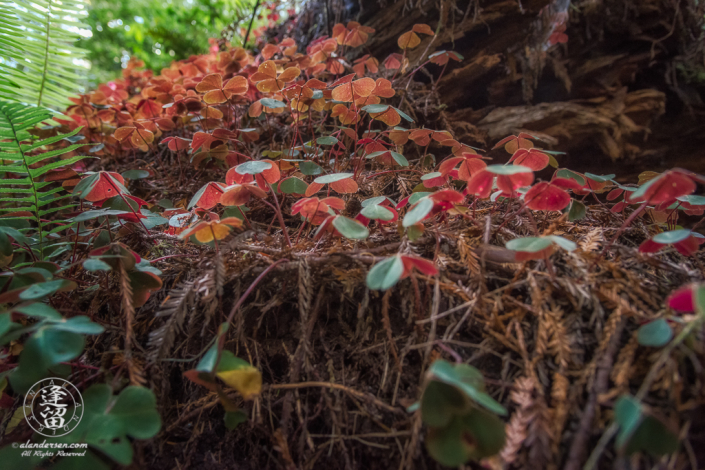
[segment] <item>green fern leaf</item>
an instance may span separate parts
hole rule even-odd
[[[50,229],[47,225],[64,221],[59,220],[47,221],[41,220],[48,215],[74,206],[64,205],[60,207],[47,207],[70,196],[69,194],[60,194],[63,190],[62,186],[57,187],[51,182],[36,180],[41,176],[54,169],[69,166],[88,156],[75,156],[62,160],[55,158],[80,148],[83,144],[75,144],[32,155],[47,145],[55,144],[61,140],[76,134],[80,129],[70,133],[35,141],[29,131],[43,121],[50,119],[53,115],[49,110],[18,103],[12,103],[0,100],[0,138],[8,140],[0,145],[0,173],[5,173],[0,182],[0,213],[27,211],[32,212],[38,238],[37,246],[40,259],[44,257],[44,249],[47,236],[66,228],[68,225]],[[31,168],[40,164],[39,168]]]
[[[81,91],[80,83],[85,80],[85,68],[83,74],[77,73],[83,68],[78,65],[87,51],[74,47],[74,43],[81,37],[80,32],[89,28],[79,21],[86,15],[88,3],[84,0],[0,0],[0,76],[0,99],[16,100],[42,107],[51,107],[62,109],[71,104],[67,97]]]

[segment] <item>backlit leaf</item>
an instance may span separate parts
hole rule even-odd
[[[354,220],[338,214],[333,220],[332,224],[344,237],[352,239],[366,239],[369,235],[369,230],[362,224]]]
[[[404,264],[398,256],[393,256],[377,263],[376,263],[368,273],[366,280],[368,288],[375,290],[386,290],[394,286],[401,278],[404,272]]]
[[[394,219],[394,214],[389,210],[380,205],[372,204],[362,208],[361,214],[369,219],[388,221]]]
[[[321,176],[315,179],[314,178],[314,182],[320,184],[326,184],[344,180],[350,178],[355,175],[351,173],[335,173],[337,174],[332,174]]]
[[[245,400],[249,400],[260,394],[262,387],[262,377],[260,371],[245,361],[238,358],[225,356],[228,351],[224,351],[216,375],[228,385],[240,393]]]
[[[237,166],[235,171],[242,175],[248,174],[253,175],[261,173],[268,169],[272,168],[273,164],[269,162],[253,160],[251,160]]]
[[[532,253],[539,252],[547,248],[552,245],[553,241],[546,237],[525,237],[511,240],[505,244],[505,248],[515,251],[527,252]]]
[[[284,102],[277,100],[269,98],[264,98],[260,100],[260,102],[264,107],[275,109],[279,108],[283,108],[287,105]]]
[[[650,322],[641,326],[638,330],[637,338],[639,343],[643,346],[658,347],[662,347],[669,343],[673,336],[673,330],[665,319],[661,318]]]
[[[408,227],[420,222],[426,218],[433,208],[434,204],[430,198],[421,198],[417,204],[408,211],[403,220],[402,226]]]
[[[652,237],[653,241],[660,244],[672,244],[680,242],[690,237],[693,233],[689,230],[682,229],[680,230],[668,231],[660,233]]]

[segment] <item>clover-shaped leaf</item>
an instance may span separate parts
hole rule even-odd
[[[72,442],[79,441],[85,442],[104,453],[117,462],[123,465],[128,465],[132,461],[133,451],[127,436],[136,439],[148,439],[154,437],[161,428],[161,419],[156,409],[156,399],[154,393],[149,389],[138,386],[129,386],[122,390],[119,395],[114,396],[109,385],[105,384],[96,384],[87,389],[83,394],[85,410],[81,422],[75,431],[71,434]]]
[[[476,460],[498,453],[503,446],[505,439],[504,424],[495,414],[505,415],[507,411],[484,391],[484,380],[481,373],[473,367],[466,364],[452,364],[444,360],[436,360],[427,372],[427,382],[420,402],[421,418],[429,427],[426,444],[429,452],[434,459],[446,466],[458,466],[470,460]]]
[[[644,346],[659,347],[666,346],[673,336],[673,330],[665,319],[661,318],[645,324],[640,327],[637,334],[638,343]]]
[[[634,397],[627,395],[620,397],[615,404],[615,420],[621,427],[614,444],[620,452],[629,455],[639,451],[644,451],[656,456],[665,455],[675,452],[679,445],[676,429],[672,429],[662,420],[654,416]]]
[[[441,464],[450,467],[457,467],[471,460],[479,460],[496,454],[504,447],[505,439],[505,425],[497,416],[482,409],[474,408],[469,413],[453,417],[449,425],[442,427],[430,427],[426,441],[426,446],[431,456]]]

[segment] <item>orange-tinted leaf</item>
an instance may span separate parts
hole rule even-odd
[[[133,127],[121,127],[117,129],[116,129],[113,135],[113,137],[117,140],[121,142],[125,140],[131,136],[137,128]]]
[[[336,192],[345,194],[348,193],[354,193],[358,191],[358,184],[351,178],[341,180],[330,183],[330,187]]]
[[[176,127],[175,126],[174,122],[170,119],[164,118],[160,118],[155,120],[155,122],[161,131],[168,131],[172,130]]]
[[[354,78],[355,74],[348,74],[338,79],[329,86],[332,87],[336,87],[343,84],[347,84],[351,83]]]
[[[259,100],[254,102],[249,106],[248,113],[249,116],[254,118],[258,117],[262,114],[263,108],[263,106]]]
[[[207,149],[209,149],[212,143],[216,140],[213,135],[208,133],[202,132],[196,132],[193,137],[193,139],[191,142],[191,147],[194,151],[197,150],[203,146]]]
[[[358,47],[365,43],[368,38],[368,34],[360,29],[356,28],[349,32],[345,37],[344,44],[351,47]]]
[[[410,132],[408,130],[400,129],[394,129],[389,133],[389,137],[396,145],[403,145],[407,143],[409,139]]]
[[[527,149],[523,148],[518,148],[508,162],[512,162],[516,165],[526,166],[534,171],[540,171],[548,166],[550,160],[550,156],[534,148]]]
[[[459,62],[462,60],[462,56],[454,51],[439,51],[429,55],[429,61],[437,65],[444,65],[448,63],[449,59]]]
[[[409,49],[417,47],[421,42],[419,37],[414,31],[410,31],[401,35],[398,39],[398,46],[402,49]]]
[[[335,58],[336,59],[330,59],[327,64],[328,71],[335,75],[344,73],[345,69],[344,65],[341,63],[339,59]]]
[[[246,204],[249,202],[251,194],[246,185],[235,184],[235,185],[228,187],[222,195],[221,194],[220,203],[224,206],[241,206]]]
[[[290,82],[298,78],[301,72],[300,68],[294,67],[290,67],[285,70],[281,75],[279,75],[278,79],[286,83]]]
[[[478,158],[464,158],[459,168],[459,172],[458,177],[462,180],[469,181],[472,176],[478,172],[484,170],[487,165],[482,159]]]
[[[534,137],[526,133],[521,133],[516,136],[509,136],[503,139],[494,146],[493,150],[503,146],[508,153],[513,154],[519,149],[529,149],[533,148],[533,144],[530,139]]]
[[[266,59],[270,59],[275,54],[279,51],[279,47],[273,44],[266,44],[262,50],[261,52],[262,56]]]
[[[372,79],[367,77],[360,79],[352,82],[354,92],[358,95],[362,97],[366,97],[370,95],[374,90],[376,86],[376,82]]]
[[[88,188],[86,192],[84,192],[83,198],[91,202],[101,201],[120,194],[128,194],[124,187],[124,180],[122,176],[116,173],[110,172],[105,172],[101,171],[95,183]]]
[[[396,70],[402,67],[402,58],[404,62],[404,66],[406,66],[407,60],[400,54],[396,53],[392,53],[387,57],[383,63],[386,69],[391,70]]]
[[[217,120],[222,119],[224,115],[222,111],[217,108],[211,106],[207,106],[201,110],[201,115],[207,119],[213,120]]]
[[[345,42],[345,38],[347,34],[347,28],[342,23],[338,23],[334,25],[332,32],[332,36],[338,44],[342,44]]]
[[[269,78],[276,78],[277,74],[276,68],[276,64],[271,60],[267,60],[258,67],[258,74],[261,74],[265,76],[264,79]],[[253,75],[253,80],[257,80],[256,75]]]
[[[368,77],[367,77],[353,81],[352,85],[348,84],[344,84],[337,87],[333,90],[332,95],[334,100],[347,102],[352,101],[352,91],[359,97],[368,97],[374,91],[376,84],[374,80]]]
[[[197,231],[194,234],[197,240],[202,243],[207,243],[213,241],[214,239],[221,240],[227,237],[231,230],[229,226],[224,224],[216,223],[211,223]]]
[[[309,197],[315,194],[322,189],[324,185],[317,183],[313,182],[311,183],[310,183],[305,193],[305,197]]]
[[[228,185],[248,183],[253,182],[254,178],[252,174],[242,174],[237,172],[235,167],[230,168],[226,174],[226,182]]]
[[[218,90],[209,91],[204,95],[203,99],[205,103],[210,104],[218,104],[226,102],[227,98],[225,94],[222,90],[218,89]]]
[[[409,134],[409,138],[414,141],[417,145],[422,146],[427,146],[430,142],[430,135],[433,131],[429,129],[415,129]]]
[[[244,222],[240,219],[235,217],[228,217],[220,220],[220,224],[222,224],[227,225],[231,227],[236,228],[242,227],[243,223]]]
[[[225,83],[223,90],[233,95],[243,95],[247,93],[249,89],[249,84],[248,80],[244,77],[239,75],[232,78]]]
[[[401,121],[401,117],[393,107],[389,106],[386,111],[382,112],[383,113],[370,114],[373,119],[382,121],[389,126],[394,126],[398,125]]]
[[[352,90],[350,84],[344,84],[335,88],[332,93],[332,98],[337,101],[346,102],[352,102]]]
[[[267,162],[272,164],[271,168],[267,169],[262,172],[263,177],[268,183],[273,185],[280,179],[281,175],[278,165],[274,162],[265,158],[262,162]]]
[[[340,120],[343,125],[353,124],[358,121],[359,117],[358,113],[356,111],[348,109],[345,105],[340,104],[336,104],[332,110],[331,116],[336,117]]]
[[[463,201],[464,197],[462,194],[457,191],[450,189],[444,189],[435,192],[429,196],[435,203],[459,203]]]
[[[201,92],[206,92],[214,90],[220,90],[222,87],[222,76],[218,73],[214,73],[205,76],[196,86],[196,91]]]
[[[412,29],[413,32],[434,36],[435,34],[433,30],[426,24],[415,24]]]
[[[345,201],[339,198],[335,197],[328,197],[323,199],[320,201],[326,204],[330,207],[337,211],[343,211],[345,208]]]
[[[315,89],[319,89],[321,90],[327,88],[327,84],[317,79],[311,79],[306,82],[304,86],[308,88]]]
[[[280,80],[274,79],[267,79],[257,83],[257,89],[262,92],[269,93],[281,91],[285,87],[285,82]]]
[[[161,113],[162,109],[161,105],[154,100],[149,99],[142,101],[138,107],[140,116],[146,118],[153,118],[158,117]]]
[[[216,206],[220,201],[221,196],[224,192],[224,188],[222,184],[213,182],[209,182],[198,200],[195,204],[195,206],[204,209],[208,210]]]

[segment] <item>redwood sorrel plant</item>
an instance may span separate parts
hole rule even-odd
[[[609,256],[611,248],[637,218],[649,215],[649,238],[639,240],[641,256],[686,255],[695,255],[703,237],[695,230],[677,226],[679,212],[702,216],[705,198],[693,194],[705,178],[681,169],[667,170],[636,186],[616,182],[614,175],[581,174],[558,166],[555,152],[537,147],[539,139],[525,132],[500,140],[492,150],[506,149],[505,164],[456,139],[451,129],[432,129],[417,125],[413,108],[396,97],[420,69],[430,64],[444,68],[464,58],[451,50],[426,54],[437,31],[420,23],[398,38],[399,51],[382,60],[366,55],[349,62],[345,55],[358,53],[375,31],[356,22],[334,25],[332,37],[318,38],[302,51],[291,38],[264,47],[259,55],[232,45],[175,62],[158,72],[141,70],[138,61],[128,62],[122,77],[76,98],[55,127],[32,128],[46,117],[11,135],[2,125],[2,149],[12,147],[6,171],[15,188],[2,184],[3,194],[20,194],[20,198],[2,198],[4,218],[0,218],[0,302],[5,309],[0,322],[0,346],[21,340],[25,349],[18,357],[8,356],[1,362],[15,391],[21,393],[37,378],[63,373],[83,351],[83,334],[100,334],[104,327],[82,315],[63,319],[56,308],[69,308],[64,293],[78,288],[109,292],[112,284],[119,294],[120,323],[109,326],[125,329],[120,355],[112,367],[113,381],[139,385],[146,381],[132,341],[135,313],[162,286],[161,271],[138,254],[165,241],[202,252],[171,256],[198,257],[208,262],[209,282],[199,281],[198,293],[209,300],[211,316],[203,329],[219,324],[214,337],[184,377],[218,394],[229,428],[245,416],[225,387],[234,388],[244,400],[256,399],[262,388],[262,375],[250,364],[225,348],[238,311],[262,279],[292,259],[319,259],[351,246],[345,255],[370,266],[365,279],[370,290],[387,292],[408,282],[413,288],[417,311],[422,308],[420,281],[438,285],[444,266],[439,259],[441,239],[461,221],[474,238],[507,247],[509,263],[544,266],[557,286],[556,267],[578,250],[569,232],[558,232],[560,223],[590,218],[589,200],[611,205],[618,228],[600,256]],[[443,464],[456,465],[497,454],[506,439],[499,416],[507,412],[488,394],[483,376],[471,366],[429,361],[420,407],[421,419],[428,425],[427,448]],[[230,249],[259,253],[269,264],[225,314],[227,262]],[[617,448],[625,452],[638,448],[639,423],[653,424],[639,397],[618,402],[615,417],[624,422]],[[642,344],[657,348],[674,343],[668,317],[646,325],[638,336]],[[90,392],[95,415],[111,414],[109,403],[144,394],[128,387],[117,396],[100,386]],[[109,437],[151,437],[159,426],[151,418],[148,432],[141,433],[126,424]],[[436,241],[434,256],[419,256],[413,244],[424,237]],[[247,229],[257,242],[260,234],[269,246],[254,246],[228,238]],[[178,167],[179,191],[167,193],[164,178]],[[46,345],[45,337],[58,337],[69,348],[58,352]],[[484,265],[487,251],[462,255]],[[410,65],[408,50],[426,50]],[[549,165],[557,168],[549,180],[540,175]],[[683,306],[688,302],[679,292],[671,303]],[[143,400],[150,416],[154,403],[145,395]],[[117,163],[130,169],[124,173],[110,171]],[[167,298],[163,303],[175,311],[181,308]],[[564,214],[549,225],[550,212]],[[76,155],[80,146],[93,160]],[[366,252],[377,242],[384,250]],[[68,207],[58,201],[74,197]],[[108,452],[104,441],[95,448]],[[267,252],[282,255],[271,261]]]

